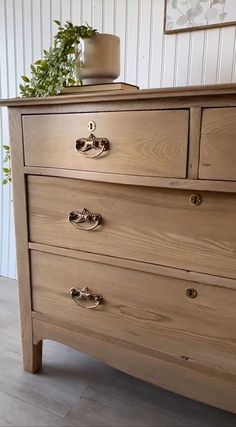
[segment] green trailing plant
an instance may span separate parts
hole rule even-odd
[[[78,82],[75,76],[75,46],[79,44],[82,39],[89,38],[96,34],[97,30],[88,25],[84,25],[78,26],[74,25],[68,20],[63,28],[60,21],[55,20],[54,22],[58,27],[58,31],[54,37],[54,45],[47,50],[43,50],[43,58],[38,60],[30,66],[31,70],[31,77],[23,75],[22,77],[23,83],[20,84],[20,93],[22,97],[36,97],[51,96],[59,94],[64,86],[78,85]]]
[[[5,184],[12,181],[11,171],[10,162],[10,147],[7,145],[3,145],[4,153],[5,151],[5,156],[3,161],[3,165],[4,165],[2,169],[3,169],[3,174],[4,174],[2,183]]]
[[[31,76],[29,77],[25,75],[22,76],[22,83],[19,85],[20,89],[20,95],[25,98],[28,97],[40,97],[51,96],[59,94],[64,86],[78,85],[79,83],[75,76],[75,46],[79,44],[82,39],[89,38],[96,34],[98,31],[87,24],[79,26],[73,24],[69,21],[67,21],[63,28],[60,21],[55,20],[54,22],[59,29],[54,37],[54,45],[47,50],[43,50],[43,56],[33,64],[30,65],[31,72]],[[2,145],[5,152],[5,157],[3,161],[3,179],[2,183],[5,184],[12,181],[10,162],[10,147],[7,145]]]

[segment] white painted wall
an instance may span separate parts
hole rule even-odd
[[[87,22],[102,32],[116,33],[121,39],[121,74],[119,80],[139,85],[141,88],[236,82],[236,26],[173,35],[163,35],[164,0],[0,0],[0,98],[16,96],[21,75],[29,72],[29,64],[39,58],[43,48],[47,49],[52,41],[56,27],[53,23],[53,19],[59,19],[64,23],[68,19],[77,24]],[[15,249],[12,213],[11,190],[9,186],[4,187],[0,186],[0,275],[15,277],[16,273],[15,258]],[[8,143],[8,126],[6,109],[2,109],[0,117],[0,138],[3,142]]]

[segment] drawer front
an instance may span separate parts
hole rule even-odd
[[[203,110],[201,138],[200,155],[199,177],[203,179],[228,180],[236,180],[236,108],[217,108],[219,109],[212,108]]]
[[[74,169],[84,171],[90,171],[153,176],[185,178],[186,172],[188,137],[188,128],[189,114],[187,110],[180,110],[172,111],[146,111],[70,114],[60,114],[23,116],[23,123],[25,158],[25,165],[32,166]],[[98,148],[91,148],[93,141],[81,141],[81,139],[88,138],[91,132],[96,138],[106,138],[109,143],[98,142]],[[87,128],[91,125],[91,131]],[[78,141],[76,151],[76,141]]]
[[[236,318],[235,310],[236,300],[236,291],[222,287],[187,281],[100,263],[75,259],[35,251],[31,251],[32,288],[33,310],[64,321],[77,331],[94,335],[104,340],[111,338],[121,345],[123,341],[140,346],[178,355],[188,363],[196,360],[221,367],[236,373],[236,330],[235,326]],[[102,296],[103,300],[97,308],[89,309],[80,307],[76,302],[83,305],[93,305],[94,301],[85,299],[78,299],[78,293],[74,301],[70,294],[70,287],[81,291],[85,286],[89,288],[86,292],[97,293]],[[194,289],[197,293],[197,298],[188,298],[188,289]]]
[[[147,262],[217,275],[236,278],[236,194],[230,194],[201,192],[202,202],[198,207],[190,202],[191,191],[181,190],[147,188],[60,178],[32,176],[28,176],[29,231],[31,241],[56,246]],[[82,212],[85,208],[92,214],[101,214],[102,220],[97,216],[87,216]],[[70,217],[69,222],[68,212],[74,212]],[[85,231],[80,228],[93,228]],[[75,223],[78,219],[85,222]],[[75,211],[82,213],[76,216]]]

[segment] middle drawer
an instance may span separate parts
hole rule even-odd
[[[195,198],[191,191],[184,190],[162,189],[86,181],[63,178],[32,176],[28,176],[29,231],[31,241],[45,244],[141,261],[222,276],[236,278],[236,195],[232,194],[201,192],[202,203],[198,206],[193,203]]]

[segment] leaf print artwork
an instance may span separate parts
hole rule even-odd
[[[168,33],[179,31],[194,30],[214,26],[231,25],[236,24],[236,0],[165,0],[166,4],[165,11],[165,32]]]

